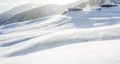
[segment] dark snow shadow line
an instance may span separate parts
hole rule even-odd
[[[0,47],[5,47],[14,45],[28,40],[35,38],[36,37],[30,37],[28,38],[21,39],[14,41],[10,42],[0,45]]]
[[[35,38],[40,37],[44,35],[51,34],[49,33],[45,33],[47,34],[40,35],[36,35],[32,37],[27,37],[17,40],[10,42],[5,43],[1,45],[0,46],[1,47],[6,47],[10,46],[21,43],[27,41],[28,41]]]
[[[4,26],[0,27],[0,29],[12,29],[23,26],[24,25],[37,24],[38,23],[45,22],[43,21],[50,19],[48,18],[44,17],[42,18],[31,20],[20,22],[7,24]]]

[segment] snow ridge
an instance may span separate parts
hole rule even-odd
[[[105,8],[101,8],[101,10],[95,10],[83,11],[85,10],[79,11],[74,11],[68,12],[65,14],[61,14],[43,17],[41,18],[33,19],[21,22],[12,23],[5,25],[0,26],[0,64],[120,64],[119,59],[120,61],[120,42],[120,16],[119,12],[120,8],[119,6],[117,7]]]

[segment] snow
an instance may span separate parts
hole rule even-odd
[[[1,14],[0,17],[0,21],[1,19],[0,24],[1,25],[12,23],[24,21],[28,20],[35,19],[43,17],[48,16],[59,14],[62,14],[66,12],[67,11],[68,11],[66,7],[65,6],[52,4],[46,5],[38,4],[40,5],[36,4],[24,4],[26,5],[22,5],[14,8],[6,12]]]
[[[4,58],[0,59],[1,62],[0,63],[3,64],[27,64],[25,63],[31,64],[35,64],[33,63],[40,64],[75,64],[73,63],[77,64],[81,64],[79,63],[86,64],[119,64],[120,62],[120,49],[119,51],[120,45],[120,40],[112,40],[108,41],[99,41],[91,42],[81,43],[69,45],[58,47],[55,48],[42,51],[41,51],[34,53],[23,56],[21,56],[10,58]]]
[[[24,12],[32,9],[38,7],[42,5],[37,6],[39,5],[35,4],[27,3],[29,4],[20,5],[22,6],[17,6],[5,12],[0,14],[0,25],[3,24],[7,23],[9,20],[10,19],[14,16],[16,15]]]
[[[11,9],[11,7],[5,3],[0,3],[0,14],[10,9]]]
[[[61,14],[53,15],[35,19],[33,19],[21,22],[12,23],[0,26],[0,64],[120,64],[120,16],[120,7],[118,6],[119,7],[103,8],[100,10],[91,9],[91,10],[72,11],[65,14]]]
[[[63,6],[59,5],[49,4],[51,5],[46,5],[35,8],[32,9],[24,12],[16,15],[11,18],[7,21],[10,21],[7,23],[11,23],[24,21],[28,20],[35,19],[47,16],[55,15],[60,14],[64,14],[67,10],[67,8]]]

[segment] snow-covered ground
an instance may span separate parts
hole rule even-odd
[[[46,50],[39,51],[34,53],[23,56],[14,57],[10,58],[4,58],[0,59],[0,64],[12,64],[10,63],[15,64],[120,64],[120,49],[119,51],[120,47],[120,40],[111,40],[107,41],[98,41],[92,42],[80,43],[68,45],[63,46],[50,49]]]
[[[57,14],[62,14],[66,12],[68,7],[69,8],[70,8],[74,6],[74,4],[77,4],[75,5],[82,3],[82,2],[86,2],[88,0],[82,1],[77,1],[75,0],[75,1],[74,3],[74,0],[71,0],[68,2],[67,3],[66,0],[65,1],[65,2],[62,1],[54,1],[46,2],[42,1],[44,2],[35,3],[31,2],[33,3],[28,3],[24,4],[24,3],[20,5],[12,6],[8,8],[11,10],[9,10],[5,12],[0,14],[0,25],[12,23],[17,22],[29,20],[34,19],[38,19],[36,18],[42,17],[49,16]],[[70,5],[66,4],[69,3],[70,3]],[[14,8],[11,9],[10,8],[12,7]]]
[[[32,20],[28,20],[28,21],[14,23],[1,26],[0,27],[0,64],[120,64],[120,11],[120,7],[118,6],[119,7],[103,8],[100,10],[94,10],[72,11],[62,15],[57,15],[49,16]]]
[[[13,7],[11,7],[8,5],[4,3],[0,3],[0,14],[12,8]]]

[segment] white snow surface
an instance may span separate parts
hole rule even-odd
[[[78,11],[68,12],[67,14],[61,15],[57,15],[49,16],[32,20],[21,22],[14,23],[1,26],[0,27],[0,64],[120,64],[120,11],[120,7],[113,7],[111,8],[102,8],[102,10],[101,11],[97,10],[85,11]]]
[[[0,14],[10,9],[12,8],[8,5],[4,3],[0,3]]]

